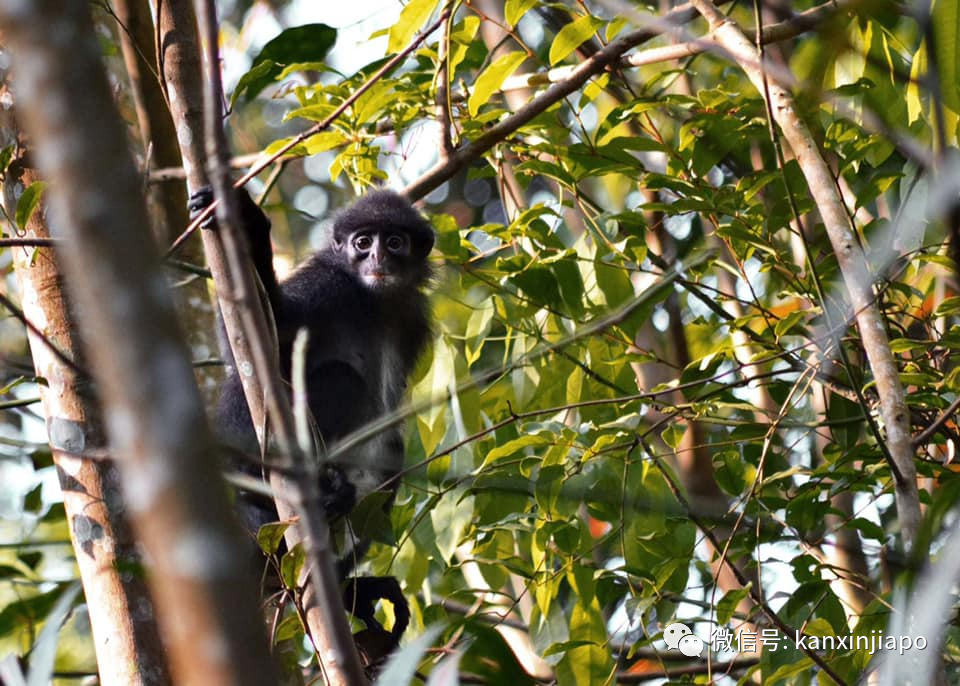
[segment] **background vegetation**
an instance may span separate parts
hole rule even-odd
[[[637,683],[667,678],[698,683],[858,683],[874,671],[894,682],[898,663],[958,683],[956,628],[950,621],[956,571],[946,558],[960,485],[955,469],[960,297],[954,269],[960,249],[956,151],[960,106],[960,2],[736,2],[714,5],[599,0],[571,3],[418,0],[372,13],[362,32],[374,35],[380,55],[368,64],[350,64],[355,46],[334,10],[277,1],[222,3],[220,27],[230,111],[226,123],[237,166],[270,160],[250,185],[273,219],[275,244],[282,260],[293,265],[320,244],[333,211],[370,186],[386,183],[422,201],[438,232],[432,300],[436,323],[432,348],[410,383],[406,473],[389,519],[361,525],[377,539],[368,570],[399,578],[415,610],[405,649],[384,682],[394,684],[417,665],[429,683]],[[78,534],[60,499],[37,397],[51,384],[31,364],[12,264],[49,248],[6,244],[1,256],[12,294],[1,329],[3,402],[0,471],[0,653],[6,675],[27,668],[38,681],[79,682],[98,671],[84,596],[78,592],[70,536]],[[120,48],[131,33],[127,4],[92,6],[102,53],[148,192],[182,183],[183,173],[161,163],[136,114],[135,92],[162,71],[149,49],[137,55],[153,67],[134,75]],[[924,637],[931,666],[848,644],[824,648],[810,637],[876,635]],[[269,626],[290,683],[316,668],[296,612]],[[44,188],[38,180],[8,197],[5,236],[18,237],[43,212]],[[683,621],[708,647],[693,659],[663,645],[662,629]],[[186,258],[166,264],[172,287],[207,285]],[[155,235],[164,247],[186,226],[160,214],[154,206]],[[189,334],[195,365],[215,355],[211,340]],[[366,87],[333,122],[307,138],[300,134],[328,117]],[[909,622],[934,610],[944,615],[931,630]],[[218,370],[200,366],[201,387],[215,390]],[[383,75],[377,69],[410,46],[404,60]],[[10,142],[1,159],[8,169],[21,147]]]

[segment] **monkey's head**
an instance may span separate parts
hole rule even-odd
[[[431,226],[411,205],[405,198],[392,191],[379,190],[370,192],[336,217],[333,227],[332,249],[369,289],[377,291],[387,291],[420,286],[428,279],[430,271],[426,258],[434,244],[434,232]]]

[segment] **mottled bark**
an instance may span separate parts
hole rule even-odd
[[[182,164],[175,126],[162,88],[156,41],[156,32],[148,0],[117,0],[115,10],[120,23],[120,41],[136,111],[139,135],[148,172],[158,168],[176,168]],[[215,315],[206,279],[171,270],[176,289],[175,295],[178,314],[194,361],[203,361],[217,356]],[[147,184],[148,207],[155,236],[161,245],[168,245],[189,223],[186,186],[181,178]],[[215,402],[223,375],[222,367],[208,365],[196,369],[196,378],[209,408]],[[200,238],[194,235],[178,251],[177,258],[201,266],[204,260]]]
[[[90,381],[53,352],[51,344],[75,362],[80,359],[80,343],[72,323],[53,247],[27,248],[12,248],[16,278],[22,298],[23,315],[39,331],[27,331],[36,374],[46,380],[40,390],[50,445],[63,496],[64,506],[86,600],[101,682],[105,686],[143,686],[168,684],[171,678],[167,667],[150,596],[142,575],[120,573],[143,566],[132,533],[123,515],[119,475],[112,460],[107,459],[102,424],[97,405],[90,392]],[[4,206],[8,216],[15,216],[16,201],[24,189],[38,180],[35,171],[25,166],[25,159],[17,159],[8,168],[3,181]],[[36,211],[20,235],[24,238],[50,238],[44,212]],[[10,143],[18,137],[8,110],[4,111],[0,133]]]

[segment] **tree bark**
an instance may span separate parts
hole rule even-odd
[[[140,138],[143,145],[145,165],[150,169],[180,167],[182,163],[176,130],[161,82],[155,28],[148,0],[118,0],[114,5],[120,24],[120,41],[135,106]],[[177,278],[176,300],[178,312],[194,362],[217,356],[215,314],[206,280],[198,277]],[[161,245],[168,245],[189,223],[186,186],[180,178],[148,184],[148,203],[154,234]],[[207,365],[196,369],[195,374],[208,408],[216,401],[223,375],[222,367]],[[193,235],[178,251],[178,258],[194,264],[204,264],[203,251],[199,237]]]
[[[237,530],[213,456],[214,449],[166,287],[149,230],[138,178],[128,151],[123,126],[114,108],[86,0],[4,1],[0,3],[0,26],[12,55],[20,110],[36,150],[38,167],[49,185],[52,227],[64,242],[63,261],[70,293],[82,314],[83,339],[103,404],[111,447],[117,459],[127,511],[150,560],[148,577],[177,684],[269,684],[275,679],[267,652],[262,622],[253,602],[254,584],[245,574]]]
[[[13,248],[14,269],[22,298],[23,314],[39,331],[27,331],[36,374],[48,382],[39,386],[49,441],[64,500],[64,506],[86,600],[101,682],[105,686],[141,686],[169,684],[170,680],[150,595],[141,575],[121,574],[121,570],[143,567],[135,542],[121,508],[119,475],[113,462],[104,458],[104,434],[98,409],[89,392],[89,380],[51,351],[51,344],[74,361],[80,360],[80,344],[71,320],[53,248]],[[13,161],[4,175],[3,192],[7,216],[15,216],[15,204],[20,193],[39,178],[22,158]],[[36,211],[20,236],[24,238],[49,238],[44,213]],[[18,138],[8,110],[0,124],[0,134],[6,142]]]

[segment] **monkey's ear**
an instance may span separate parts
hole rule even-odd
[[[331,242],[333,249],[337,252],[341,252],[343,248],[344,244],[343,240],[333,235]]]

